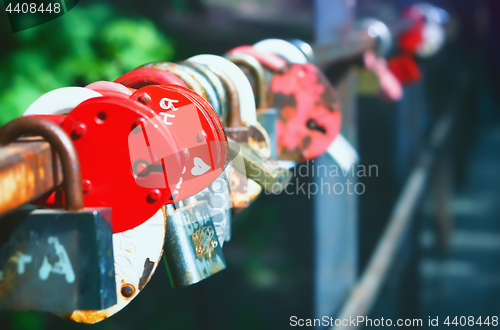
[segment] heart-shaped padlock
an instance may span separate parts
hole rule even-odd
[[[300,64],[289,64],[285,67],[281,64],[273,64],[278,71],[273,71],[268,83],[270,92],[268,96],[268,103],[270,107],[275,108],[280,112],[276,126],[277,145],[278,151],[278,159],[283,160],[304,161],[318,156],[326,152],[329,146],[339,133],[341,120],[340,109],[340,104],[333,88],[327,79],[314,65],[307,63],[307,59],[303,53],[290,43],[291,49],[295,49],[297,60]],[[238,47],[229,53],[242,53],[254,56],[258,54],[256,58],[266,69],[270,68],[269,62],[279,63],[275,54],[258,49],[259,42],[253,49],[246,47]],[[269,45],[261,44],[260,47],[268,49]],[[283,48],[275,47],[274,50],[279,51]]]
[[[153,111],[139,103],[120,98],[107,96],[89,99],[79,104],[67,115],[62,124],[63,129],[71,136],[80,156],[85,193],[84,200],[85,206],[108,206],[113,208],[113,218],[118,220],[113,223],[113,233],[129,230],[143,223],[157,212],[161,206],[173,202],[169,199],[172,194],[169,184],[164,181],[178,182],[185,162],[184,152],[159,117]],[[154,152],[153,159],[168,159],[168,166],[163,166],[159,172],[147,174],[155,177],[164,184],[153,187],[137,185],[139,176],[133,167],[136,161],[149,156]],[[143,134],[136,134],[137,126],[145,128]],[[51,207],[61,206],[62,200],[57,199]],[[99,159],[103,166],[96,166],[95,159]]]
[[[110,317],[122,309],[141,292],[156,270],[163,251],[163,247],[166,230],[164,207],[148,220],[134,228],[120,233],[114,233],[112,237],[113,243],[113,255],[115,262],[117,304],[103,310],[84,311],[78,310],[68,313],[59,315],[77,322],[86,323],[95,323]],[[114,95],[120,94],[127,97],[131,94],[130,90],[120,84],[109,82],[97,82],[87,86],[86,88],[99,90],[99,95],[93,94],[82,88],[72,87],[47,93],[32,104],[31,109],[39,109],[48,115],[63,112],[67,112],[78,105],[81,100],[89,96],[95,97],[108,91]],[[65,118],[59,121],[55,117],[51,120],[61,124]],[[90,181],[83,181],[88,190]],[[115,217],[115,223],[120,220]]]
[[[207,107],[207,104],[202,105],[191,90],[173,85],[156,85],[144,87],[138,90],[131,96],[131,100],[148,100],[145,104],[158,114],[171,133],[175,137],[184,153],[186,165],[182,170],[182,174],[172,189],[171,201],[178,201],[191,196],[202,190],[219,175],[227,164],[228,158],[226,139],[221,122],[213,109]]]

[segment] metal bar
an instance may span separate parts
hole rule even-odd
[[[24,204],[33,200],[54,189],[62,180],[62,170],[58,157],[54,154],[48,142],[45,142],[39,138],[27,138],[0,148],[0,216]]]
[[[380,239],[377,247],[365,271],[357,285],[353,288],[344,306],[336,318],[342,320],[368,315],[376,300],[382,288],[390,268],[403,239],[411,223],[412,217],[427,183],[431,168],[437,154],[438,149],[443,146],[450,132],[453,120],[453,112],[455,108],[451,107],[450,111],[444,115],[434,128],[430,140],[430,147],[420,155],[417,165],[410,175],[395,206],[385,231]],[[340,325],[331,329],[352,329],[353,327]]]
[[[366,51],[377,47],[377,39],[370,36],[367,30],[355,30],[343,36],[332,40],[330,42],[312,45],[311,47],[313,51],[316,65],[323,67],[333,63],[357,57],[361,55]],[[401,19],[387,25],[391,33],[393,39],[397,39],[399,35],[411,28],[413,21],[409,19]]]
[[[322,67],[332,63],[359,56],[369,49],[376,47],[376,39],[370,37],[366,31],[361,30],[359,31],[354,31],[342,38],[340,38],[329,43],[319,44],[311,46],[313,50],[315,59],[315,64]]]

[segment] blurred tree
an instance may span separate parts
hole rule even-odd
[[[163,35],[150,20],[142,18],[125,18],[119,15],[115,9],[108,5],[96,4],[86,7],[78,6],[60,18],[37,27],[17,33],[13,36],[14,42],[13,50],[4,56],[0,73],[0,125],[21,115],[27,107],[41,95],[56,88],[86,84],[99,80],[112,80],[142,64],[156,60],[169,60],[173,54],[172,42]]]

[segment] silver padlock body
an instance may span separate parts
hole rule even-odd
[[[24,208],[13,212],[0,219],[3,228],[0,234],[0,309],[17,310],[29,310],[53,312],[71,312],[75,310],[97,310],[107,308],[117,303],[112,240],[111,210],[107,208],[88,208],[75,212],[60,210],[36,210]]]
[[[196,201],[191,204],[176,209],[171,205],[166,205],[167,213],[167,226],[164,254],[164,258],[171,281],[172,287],[181,287],[194,284],[211,276],[225,269],[226,265],[221,248],[212,219],[210,215],[210,211],[206,201]]]
[[[199,201],[206,201],[221,247],[222,248],[225,241],[230,241],[231,235],[231,223],[232,219],[231,208],[232,208],[229,184],[230,180],[230,171],[231,167],[228,165],[224,171],[206,188],[194,196]]]

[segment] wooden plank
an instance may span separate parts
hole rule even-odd
[[[52,190],[56,186],[62,182],[62,170],[58,157],[52,150],[48,143],[37,137],[23,139],[4,147],[0,147],[0,216],[22,205],[35,199]]]

